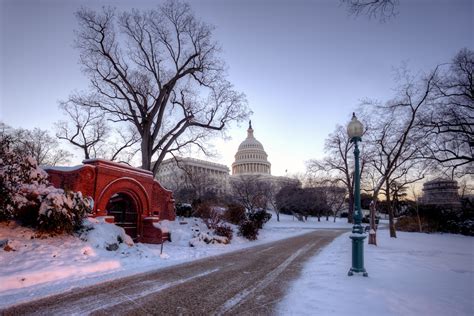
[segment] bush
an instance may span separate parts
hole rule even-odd
[[[229,241],[232,239],[233,235],[233,231],[231,227],[229,225],[221,224],[222,225],[217,225],[214,229],[215,234],[219,236],[227,237]]]
[[[0,220],[7,220],[15,218],[20,208],[29,206],[30,202],[22,191],[25,186],[32,185],[40,186],[50,184],[47,180],[47,175],[43,170],[39,168],[35,159],[14,151],[11,149],[12,141],[10,136],[0,135]]]
[[[230,204],[224,214],[224,219],[228,222],[237,225],[239,225],[241,221],[245,219],[246,218],[245,209],[242,205],[238,204]]]
[[[267,213],[264,209],[260,209],[251,213],[250,213],[248,217],[250,221],[253,221],[257,227],[259,229],[263,228],[263,225],[269,221],[271,219],[272,215],[269,213]]]
[[[23,225],[31,226],[44,232],[55,233],[70,233],[82,227],[82,219],[92,210],[88,199],[83,198],[81,192],[65,192],[61,189],[55,188],[48,182],[46,172],[39,168],[35,159],[10,150],[10,143],[7,137],[0,135],[0,175],[0,220],[12,219],[17,220]]]
[[[398,218],[395,224],[396,229],[400,231],[413,232],[419,232],[419,228],[418,221],[416,217],[407,216],[403,216]]]
[[[194,208],[193,216],[198,217],[204,219],[209,219],[212,215],[212,209],[209,203],[200,203],[196,204],[196,205]]]
[[[471,218],[466,218],[463,212],[450,211],[433,208],[429,217],[426,211],[420,218],[422,225],[422,231],[426,233],[441,232],[448,233],[461,234],[470,236],[474,236],[474,222]],[[403,216],[398,219],[396,223],[396,229],[401,231],[414,232],[419,232],[418,220],[416,216]]]
[[[176,206],[176,216],[180,217],[184,217],[188,218],[192,216],[193,210],[191,205],[186,203],[177,203]]]
[[[256,240],[258,235],[258,230],[259,230],[255,222],[247,219],[245,219],[240,223],[239,228],[239,235],[240,235],[250,240]]]

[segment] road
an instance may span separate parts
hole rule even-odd
[[[226,254],[158,270],[72,291],[9,308],[0,313],[6,315],[176,315],[273,315],[276,304],[282,299],[286,289],[299,274],[305,261],[346,230],[318,230],[303,235]]]

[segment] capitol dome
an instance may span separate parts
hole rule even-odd
[[[241,143],[235,156],[235,161],[232,165],[232,174],[247,174],[251,173],[258,174],[271,174],[271,165],[267,159],[268,156],[265,151],[262,144],[254,137],[253,132],[251,121],[249,123],[249,127],[247,131],[247,138]]]

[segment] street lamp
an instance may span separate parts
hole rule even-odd
[[[362,218],[360,198],[360,183],[359,152],[358,143],[361,139],[363,132],[363,126],[361,122],[357,120],[355,113],[353,113],[352,119],[347,127],[347,131],[350,141],[354,143],[355,168],[354,175],[354,202],[355,206],[354,223],[352,233],[350,237],[352,240],[352,266],[348,273],[349,277],[356,273],[363,273],[363,276],[367,277],[368,275],[364,267],[363,248],[364,240],[366,237],[362,225]]]

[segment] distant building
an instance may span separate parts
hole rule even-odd
[[[199,196],[207,192],[212,192],[219,195],[230,193],[231,181],[240,177],[249,175],[258,176],[259,180],[267,181],[273,184],[276,189],[290,183],[298,183],[299,181],[291,178],[271,175],[271,164],[268,160],[268,156],[262,144],[254,136],[251,122],[249,122],[249,127],[247,131],[247,138],[239,145],[232,168],[232,175],[229,175],[230,169],[225,165],[193,158],[184,158],[180,157],[168,159],[163,161],[160,166],[155,177],[164,187],[176,193],[178,191],[184,188],[190,188],[195,189]]]
[[[194,188],[200,196],[208,191],[218,194],[224,194],[228,192],[229,172],[229,168],[225,165],[193,158],[184,158],[178,157],[165,160],[161,163],[155,178],[166,188],[175,191],[184,188]]]
[[[449,208],[458,208],[461,206],[460,197],[458,191],[459,187],[458,186],[457,181],[453,180],[440,178],[436,178],[436,179],[423,183],[423,194],[420,200],[420,204],[429,205],[435,205],[444,207]]]
[[[264,149],[262,144],[255,138],[253,132],[254,132],[250,120],[249,127],[247,131],[247,138],[241,143],[235,156],[235,161],[232,165],[232,175],[247,174],[271,174],[271,164],[267,161],[268,156]]]
[[[271,164],[268,160],[268,156],[261,142],[256,139],[254,135],[254,130],[252,127],[251,121],[249,121],[249,127],[247,131],[247,137],[239,146],[235,156],[235,160],[232,166],[232,174],[230,180],[243,176],[248,176],[253,175],[258,176],[260,180],[271,182],[275,187],[281,187],[290,183],[298,183],[298,180],[281,176],[275,176],[271,175]]]

